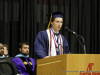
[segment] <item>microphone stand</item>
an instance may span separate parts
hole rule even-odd
[[[86,54],[86,52],[85,41],[83,37],[79,35],[78,35],[73,31],[71,30],[67,27],[64,28],[68,30],[67,31],[71,32],[72,34],[76,35],[77,38],[84,51],[84,54]],[[79,39],[79,36],[83,41],[83,46]]]
[[[79,35],[76,34],[76,36],[83,49],[84,50],[84,54],[86,54],[86,52],[85,41],[83,37]],[[78,37],[80,37],[83,41],[83,47],[82,45]]]

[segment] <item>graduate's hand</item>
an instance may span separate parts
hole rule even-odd
[[[50,57],[48,56],[44,57],[46,58]]]

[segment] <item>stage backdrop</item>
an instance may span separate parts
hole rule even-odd
[[[60,10],[64,13],[63,20],[63,26],[59,33],[63,34],[67,39],[69,44],[69,48],[72,53],[74,53],[79,54],[79,53],[83,54],[84,52],[75,35],[72,34],[65,31],[64,28],[67,27],[74,31],[79,35],[84,37],[86,46],[86,53],[91,54],[96,54],[100,53],[100,15],[100,0],[0,0],[0,43],[7,44],[9,45],[9,55],[11,56],[15,56],[18,49],[18,44],[23,41],[29,42],[30,46],[30,56],[33,57],[34,57],[34,42],[37,35],[39,31],[44,30],[47,28],[48,23],[49,19],[46,15],[46,13],[53,12],[59,10]],[[82,44],[83,44],[82,40],[83,39],[79,38]]]

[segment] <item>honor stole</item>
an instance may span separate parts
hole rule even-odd
[[[57,49],[58,47],[60,51],[60,55],[63,54],[63,41],[60,33],[59,37],[58,35],[59,39],[58,37],[58,44],[56,41],[52,30],[51,29],[50,27],[48,30],[47,28],[47,32],[49,39],[49,56],[51,57],[52,56],[51,51],[52,53],[51,48],[52,50],[52,44],[54,40],[54,43],[56,47],[55,48]],[[56,51],[57,51],[58,50],[56,50]],[[55,55],[54,54],[54,56],[55,56]]]

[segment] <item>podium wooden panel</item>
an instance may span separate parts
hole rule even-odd
[[[47,58],[45,58],[37,60],[37,75],[100,75],[100,54],[62,54],[64,55],[59,55]]]

